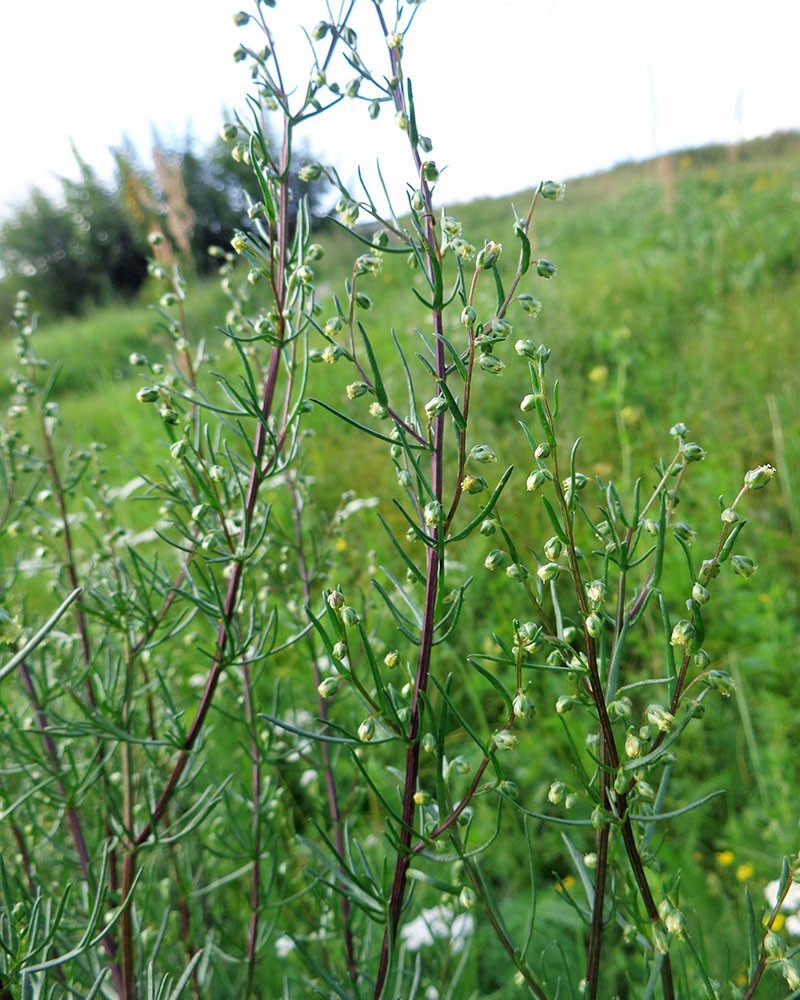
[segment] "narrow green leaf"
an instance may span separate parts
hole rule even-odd
[[[568,545],[569,540],[565,530],[562,525],[556,512],[547,497],[542,496],[541,499],[556,535],[563,544]]]
[[[467,537],[492,511],[496,505],[503,490],[513,470],[513,466],[509,466],[503,475],[495,488],[486,504],[482,507],[480,511],[466,526],[457,533],[449,535],[445,543],[448,544],[459,541]]]
[[[758,966],[760,957],[761,943],[759,935],[759,927],[756,916],[751,895],[747,886],[745,886],[745,895],[747,918],[748,956],[748,963],[747,980],[751,980]]]
[[[506,297],[501,277],[499,271],[499,269],[496,264],[492,269],[492,273],[494,278],[496,291],[497,303],[497,311],[498,315],[502,309]]]
[[[365,346],[371,371],[376,398],[380,405],[385,407],[388,402],[388,398],[373,349],[370,340],[362,323],[358,321],[358,328]]]
[[[407,570],[413,575],[415,580],[419,583],[425,583],[425,575],[416,565],[411,558],[405,551],[388,524],[378,511],[377,516],[395,550],[400,557]]]
[[[319,406],[336,416],[344,422],[365,433],[380,440],[393,445],[397,443],[394,439],[374,429],[362,424],[339,411],[322,400],[312,397],[309,401]],[[408,447],[414,447],[412,444]]]
[[[724,562],[729,558],[738,535],[748,521],[741,520],[734,524],[730,534],[726,540],[721,551],[720,558],[720,563]]]
[[[449,411],[459,431],[465,431],[467,426],[466,421],[456,399],[452,394],[444,379],[437,379],[437,384],[442,394],[447,401]]]

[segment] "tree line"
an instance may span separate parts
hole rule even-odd
[[[24,287],[34,295],[38,307],[47,317],[74,316],[110,300],[136,297],[147,278],[148,235],[156,229],[166,235],[183,268],[201,277],[214,269],[209,247],[228,244],[235,230],[251,227],[247,212],[253,180],[246,146],[225,141],[222,135],[203,148],[189,135],[171,147],[156,135],[150,164],[145,164],[129,139],[111,150],[114,166],[112,180],[106,180],[74,149],[78,179],[59,178],[59,191],[52,195],[36,188],[0,222],[0,313],[10,317],[17,292]],[[302,160],[293,172],[293,189],[298,195],[309,186],[298,178]],[[321,190],[318,182],[311,192],[313,205],[319,206]]]

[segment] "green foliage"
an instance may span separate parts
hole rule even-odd
[[[794,448],[791,369],[778,380],[755,346],[727,344],[768,300],[788,345],[791,327],[778,296],[795,273],[788,227],[758,267],[749,240],[770,231],[749,202],[764,162],[725,166],[724,182],[675,162],[674,189],[639,166],[574,185],[573,208],[558,184],[542,183],[511,210],[490,201],[444,213],[433,204],[438,176],[402,64],[412,9],[362,5],[387,47],[386,65],[367,70],[348,16],[310,30],[316,56],[308,84],[284,86],[265,1],[238,22],[267,32],[236,55],[250,62],[260,99],[284,117],[285,143],[276,146],[256,120],[230,129],[230,141],[251,160],[254,225],[214,257],[226,299],[186,278],[154,238],[150,271],[161,298],[152,314],[119,310],[43,331],[28,295],[17,298],[12,386],[0,447],[0,720],[7,743],[0,797],[0,994],[143,996],[505,997],[519,989],[537,997],[779,997],[797,989],[797,961],[780,912],[795,907],[796,829],[788,755],[798,707],[784,675],[797,624],[793,495],[762,458]],[[290,161],[303,125],[346,95],[397,118],[412,177],[402,212],[339,188],[342,231],[312,237],[308,200],[292,208]],[[770,159],[775,204],[785,205],[786,172]]]

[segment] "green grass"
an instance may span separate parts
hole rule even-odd
[[[717,495],[733,496],[747,467],[769,460],[779,466],[778,485],[749,505],[748,547],[762,567],[750,584],[725,579],[709,608],[709,650],[716,664],[734,673],[740,690],[682,744],[676,797],[695,798],[724,785],[731,793],[685,818],[670,836],[668,851],[677,868],[694,869],[708,904],[699,916],[712,952],[714,934],[736,940],[742,918],[742,884],[759,897],[761,884],[777,875],[780,856],[796,847],[795,771],[792,754],[800,735],[800,689],[792,680],[798,649],[798,508],[800,453],[800,135],[755,142],[735,150],[699,150],[574,181],[562,206],[543,203],[535,218],[535,253],[555,260],[559,273],[538,291],[546,307],[535,322],[513,309],[514,338],[527,335],[550,346],[561,387],[564,444],[583,433],[579,467],[629,488],[637,475],[650,482],[653,457],[670,453],[669,426],[682,419],[709,455],[692,476],[680,515],[695,526],[705,549],[718,533]],[[104,440],[110,447],[112,478],[124,483],[139,468],[155,472],[167,440],[154,409],[134,402],[143,378],[127,359],[136,350],[159,361],[169,344],[150,310],[118,306],[38,332],[40,355],[59,365],[56,397],[61,405],[64,445]],[[519,367],[509,364],[498,393],[491,379],[477,387],[477,434],[497,449],[500,466],[515,465],[518,487],[509,497],[507,511],[520,537],[539,547],[548,526],[518,485],[528,472],[530,452],[518,425],[520,397],[527,391]],[[342,423],[333,442],[320,434],[308,460],[321,510],[331,510],[345,490],[372,496],[377,479],[394,481],[382,447],[359,439]],[[387,255],[384,271],[368,285],[375,308],[364,317],[380,357],[392,357],[390,331],[394,329],[410,361],[421,347],[407,293],[405,261]],[[478,606],[494,604],[492,622],[467,622],[446,654],[461,671],[467,652],[486,648],[492,628],[515,615],[515,595],[505,582],[482,571],[490,540],[469,554]],[[506,198],[450,207],[471,243],[499,239],[513,255],[513,217]],[[187,325],[191,339],[205,339],[219,360],[208,367],[229,367],[220,332],[226,306],[215,285],[190,288]],[[537,735],[538,755],[519,763],[514,779],[546,795],[548,777],[558,769],[560,729],[549,717]],[[368,423],[368,399],[347,402],[343,388],[355,376],[343,366],[320,364],[311,369],[310,393]],[[375,548],[378,562],[388,554],[386,541],[366,514],[354,520],[342,559],[359,585],[368,586],[365,552]],[[315,268],[323,285],[342,273],[362,248],[337,230],[319,235],[328,254]],[[515,866],[528,864],[523,846],[503,859],[497,877],[512,897]],[[549,848],[538,861],[544,874],[569,873],[562,850]],[[15,366],[11,339],[0,342],[0,373]],[[485,995],[505,995],[495,980],[484,983]],[[319,407],[309,425],[320,432],[326,423]],[[531,193],[512,199],[523,213]],[[1,383],[0,399],[10,400],[10,383]],[[723,851],[732,851],[734,864],[720,863]],[[324,298],[322,321],[335,310]],[[330,448],[339,449],[343,460],[330,462]]]

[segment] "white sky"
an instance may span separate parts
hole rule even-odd
[[[425,0],[406,42],[406,71],[414,83],[421,132],[432,136],[438,167],[450,166],[439,187],[439,198],[450,203],[485,194],[508,194],[549,178],[560,180],[672,149],[768,134],[776,129],[800,128],[800,0],[450,0]],[[0,160],[0,214],[19,201],[34,184],[53,191],[54,175],[75,175],[69,139],[103,176],[111,172],[107,150],[127,133],[146,154],[153,125],[167,138],[190,132],[206,144],[220,128],[224,108],[243,107],[250,82],[248,71],[230,57],[244,34],[232,24],[232,13],[249,7],[249,0],[35,0],[4,0],[0,14],[0,110],[4,152]],[[365,105],[357,101],[306,133],[319,158],[349,173],[353,163],[374,164],[379,148],[390,185],[402,197],[407,162],[401,137],[385,113],[377,124],[368,122]],[[273,18],[285,75],[304,87],[310,68],[309,51],[297,25],[312,26],[326,14],[322,0],[279,0]],[[363,17],[355,22],[362,41],[375,20],[368,0],[358,0]],[[386,17],[392,16],[395,0],[383,0]]]

